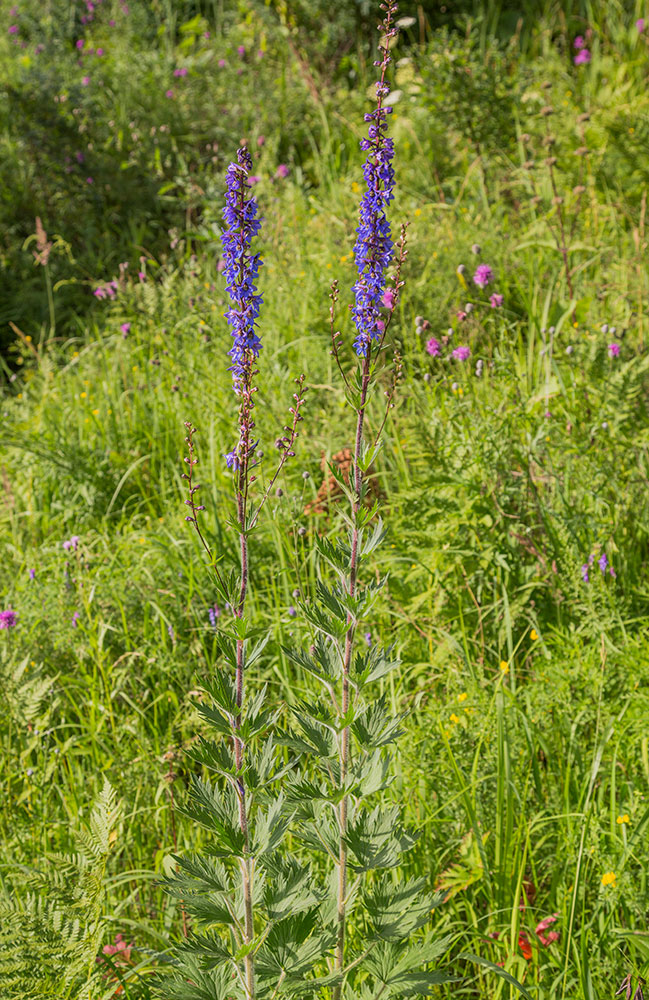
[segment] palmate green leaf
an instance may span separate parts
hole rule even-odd
[[[341,640],[345,635],[348,629],[346,618],[343,620],[326,614],[318,605],[309,603],[301,603],[300,608],[305,618],[319,631],[333,639]]]
[[[411,849],[415,842],[414,838],[403,829],[400,822],[400,810],[398,806],[387,808],[378,806],[370,812],[362,811],[348,826],[345,840],[355,860],[350,859],[350,868],[357,873],[373,870],[394,867],[398,865],[402,854]]]
[[[188,801],[181,807],[181,811],[190,818],[195,820],[214,834],[216,839],[216,850],[212,845],[211,853],[218,857],[225,857],[230,855],[243,856],[245,839],[239,826],[237,806],[234,793],[229,786],[222,790],[192,775]]]
[[[315,967],[330,954],[335,944],[335,932],[331,929],[326,929],[321,926],[318,906],[311,909],[290,915],[274,924],[262,946],[257,950],[256,965],[260,977],[276,982],[283,974],[287,989],[294,983],[304,985],[304,977],[313,972]]]
[[[334,463],[327,462],[327,467],[330,473],[340,487],[345,497],[349,500],[351,505],[356,499],[356,493],[345,478],[340,468]]]
[[[298,710],[294,710],[293,717],[300,729],[302,736],[309,745],[308,753],[315,753],[322,758],[332,758],[337,757],[338,752],[335,735],[338,730],[338,721],[332,710],[327,706],[315,704],[308,705],[303,703]]]
[[[312,652],[308,653],[301,650],[292,649],[287,647],[282,647],[285,653],[292,661],[301,666],[310,673],[326,684],[330,684],[338,679],[342,673],[342,666],[339,652],[331,643],[327,644],[319,634],[313,643]]]
[[[159,985],[157,995],[162,996],[167,1000],[245,1000],[245,992],[238,978],[234,973],[233,959],[221,940],[214,935],[199,936],[191,935],[184,944],[176,950],[173,969],[161,972],[158,979]]]
[[[309,910],[321,902],[322,893],[316,893],[311,866],[301,864],[295,857],[278,857],[267,862],[267,878],[263,891],[263,902],[269,919],[273,921],[282,919],[290,914],[296,914],[308,909]]]
[[[378,646],[374,646],[365,650],[356,652],[352,662],[351,681],[359,688],[380,679],[401,665],[399,658],[392,656],[394,645],[384,649]]]
[[[457,977],[445,970],[426,971],[422,967],[435,961],[450,947],[451,937],[438,939],[428,938],[410,947],[406,947],[388,942],[382,942],[370,953],[363,966],[375,977],[376,983],[384,988],[381,996],[425,996],[432,992],[434,986],[453,981],[457,981]]]
[[[345,791],[351,793],[360,798],[365,798],[388,787],[394,779],[394,775],[390,775],[390,757],[379,749],[368,754],[357,755],[352,761],[345,785]]]
[[[426,879],[412,879],[396,883],[389,875],[384,874],[375,884],[367,888],[364,897],[364,905],[374,933],[377,937],[387,941],[396,942],[405,940],[413,932],[426,924],[437,900],[426,891]]]
[[[358,740],[360,747],[368,751],[375,748],[383,747],[395,742],[402,735],[403,731],[400,727],[401,719],[390,716],[387,710],[387,703],[384,695],[367,706],[355,719],[350,727],[353,735]]]
[[[223,893],[228,891],[230,887],[230,879],[224,866],[214,858],[193,854],[189,856],[180,856],[174,855],[173,859],[181,870],[176,875],[167,877],[164,881],[165,885],[178,885],[191,892],[202,891],[216,893]]]
[[[217,670],[212,676],[203,686],[221,713],[226,716],[236,716],[238,712],[238,708],[236,700],[236,692],[234,682],[234,675],[231,676],[226,670]],[[235,666],[236,666],[236,655],[233,654]]]
[[[346,544],[339,540],[333,541],[323,536],[315,536],[314,543],[317,551],[340,575],[346,575],[348,571],[351,557],[351,550]]]
[[[218,774],[227,777],[237,774],[237,767],[231,750],[226,743],[207,740],[200,736],[198,742],[186,750],[187,756],[192,760],[212,770]]]
[[[339,854],[339,827],[332,810],[328,805],[313,800],[311,801],[303,801],[296,809],[297,828],[295,832],[296,838],[316,852],[328,854],[332,858],[337,858]]]
[[[345,599],[349,596],[344,593],[341,588],[333,589],[328,588],[322,581],[318,580],[316,584],[316,589],[317,599],[335,618],[346,626],[345,631],[347,630],[347,620],[348,616],[346,608]]]
[[[371,533],[367,539],[363,539],[360,549],[360,554],[361,558],[367,556],[377,548],[384,540],[386,535],[386,531],[383,525],[382,519],[379,517]]]
[[[292,811],[287,808],[285,795],[281,792],[265,811],[260,810],[256,811],[251,850],[253,855],[258,858],[277,849],[287,831],[292,818]]]

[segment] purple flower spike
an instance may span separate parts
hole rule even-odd
[[[365,356],[371,343],[380,340],[379,311],[383,303],[386,270],[393,257],[393,242],[385,210],[393,198],[394,174],[392,163],[394,152],[393,140],[387,136],[387,119],[393,108],[383,105],[390,91],[384,81],[387,67],[390,61],[388,41],[394,32],[389,26],[382,50],[381,80],[376,83],[377,102],[375,110],[365,115],[368,128],[367,138],[361,139],[360,148],[368,154],[363,169],[366,189],[361,201],[354,254],[359,278],[353,286],[355,301],[351,314],[357,331],[354,347],[359,357]],[[391,7],[388,12],[386,24],[390,21]]]
[[[589,567],[588,563],[584,563],[581,568],[581,572],[582,578],[585,583],[589,583]]]
[[[239,465],[236,449],[234,449],[228,453],[224,455],[226,461],[226,465],[228,469],[232,469],[234,472],[238,471]]]
[[[29,578],[31,581],[35,580],[36,576],[36,570],[32,568],[30,569],[29,570]]]
[[[604,552],[598,560],[598,565],[601,572],[605,575],[608,565],[608,561],[607,557]]]
[[[208,608],[208,615],[212,628],[216,628],[218,619],[221,613],[220,609],[217,603],[215,603],[214,606]]]
[[[261,264],[260,255],[250,253],[251,242],[262,226],[257,216],[257,203],[255,197],[249,197],[247,182],[252,163],[247,147],[241,147],[237,153],[237,163],[231,163],[227,170],[226,205],[223,214],[228,228],[222,235],[224,254],[224,271],[227,282],[227,289],[232,304],[225,314],[235,342],[229,354],[232,359],[231,368],[235,392],[241,392],[241,380],[248,377],[261,348],[261,342],[255,331],[262,298],[257,292],[255,284]]]
[[[493,272],[490,266],[486,264],[480,264],[477,268],[473,278],[474,283],[481,288],[485,288],[493,279]]]

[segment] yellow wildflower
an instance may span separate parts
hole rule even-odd
[[[510,671],[509,665],[506,660],[501,660],[500,663],[500,669],[503,674],[509,674],[509,669]]]
[[[613,872],[606,872],[602,877],[601,881],[602,885],[606,887],[610,885],[615,887],[616,883],[616,874]]]
[[[463,692],[458,695],[458,701],[460,702],[464,702],[467,698],[468,696],[467,692]]]
[[[530,633],[530,638],[534,641],[538,639],[539,638],[538,634],[535,629],[532,629]]]
[[[627,824],[630,822],[629,815],[627,814],[623,814],[625,815],[619,815],[616,822],[620,825]]]

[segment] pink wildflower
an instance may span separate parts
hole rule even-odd
[[[576,66],[583,65],[590,63],[591,59],[591,54],[589,50],[583,47],[574,58],[573,61]]]
[[[437,357],[441,355],[441,346],[439,342],[434,338],[430,338],[426,344],[426,350],[429,355],[433,357]]]
[[[491,308],[500,308],[503,303],[503,295],[498,293],[493,293],[490,298],[490,304]]]
[[[480,288],[484,288],[493,280],[493,272],[490,266],[486,264],[480,264],[477,268],[473,278],[474,283]]]
[[[394,291],[388,287],[385,291],[382,297],[382,301],[383,305],[386,309],[393,310],[395,303],[395,298]]]
[[[471,352],[469,347],[465,345],[461,345],[453,350],[452,355],[454,359],[458,360],[463,361],[467,360],[470,356]]]
[[[620,345],[617,343],[612,343],[608,345],[608,353],[610,358],[614,358],[619,356],[620,350]]]
[[[17,625],[18,615],[11,609],[0,611],[0,630],[9,630]]]
[[[275,173],[275,177],[278,179],[282,179],[286,178],[289,174],[289,167],[285,164],[279,164]]]

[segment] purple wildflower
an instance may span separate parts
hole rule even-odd
[[[292,604],[288,608],[288,615],[291,617],[295,617],[297,613],[295,608]]]
[[[275,175],[275,179],[285,179],[289,174],[289,167],[285,164],[279,164],[276,170]]]
[[[173,89],[168,89],[165,93],[166,98],[171,99],[175,98],[174,97],[174,93]]]
[[[29,578],[31,581],[35,580],[36,574],[36,570],[32,568],[28,570],[29,574]]]
[[[71,619],[71,624],[73,628],[78,628],[78,622],[80,615],[78,611],[75,611]]]
[[[491,308],[499,308],[502,306],[504,298],[502,294],[498,293],[494,293],[490,296],[489,300]]]
[[[84,43],[85,45],[84,39],[78,39],[76,43],[76,46],[77,50],[82,50],[84,47]]]
[[[371,632],[368,632],[363,635],[368,646],[372,647],[372,636]]]
[[[467,319],[468,313],[464,310],[458,310],[456,316],[457,314],[457,319],[461,322]]]
[[[469,347],[465,345],[461,345],[453,350],[452,355],[454,359],[458,360],[463,361],[467,360],[470,356],[471,352]]]
[[[251,187],[255,185],[261,181],[261,177],[257,175],[250,175],[247,179],[247,184]]]
[[[219,68],[225,68],[227,64],[226,60],[224,59],[219,59],[217,64]]]
[[[585,583],[589,583],[589,567],[588,563],[584,563],[581,568],[581,572],[582,578]]]
[[[236,448],[227,453],[224,454],[225,459],[227,468],[232,469],[235,473],[239,468],[239,462],[237,454]]]
[[[189,70],[185,67],[179,67],[174,70],[173,76],[177,78],[181,78],[186,76]]]
[[[578,66],[590,63],[591,59],[591,53],[587,48],[583,48],[576,55],[573,60],[574,65]]]
[[[246,51],[245,46],[241,45],[237,47],[237,52],[240,58],[244,58]]]
[[[18,617],[16,613],[12,609],[8,609],[0,612],[0,630],[7,630],[16,626]]]
[[[208,616],[212,627],[216,628],[218,619],[221,613],[220,609],[216,601],[214,605],[208,608]]]
[[[477,268],[473,278],[474,283],[480,288],[484,288],[493,280],[493,272],[490,266],[486,264],[480,264]]]
[[[82,85],[87,87],[90,83],[90,77],[88,76],[84,76],[81,81]]]
[[[382,297],[382,303],[385,308],[391,310],[394,308],[395,300],[395,294],[393,289],[389,288],[385,290],[385,291]]]
[[[645,20],[644,18],[640,18],[635,22],[635,26],[638,32],[641,33],[644,31],[645,25]]]
[[[608,345],[608,353],[610,358],[614,358],[619,356],[620,350],[620,345],[614,342]]]
[[[353,287],[355,302],[352,313],[357,335],[354,345],[358,357],[366,355],[372,342],[379,339],[378,319],[384,291],[386,269],[392,260],[393,243],[385,210],[393,198],[394,174],[392,163],[394,152],[393,140],[387,137],[387,117],[393,109],[382,104],[390,91],[384,81],[387,68],[390,61],[389,40],[396,32],[391,26],[392,4],[388,3],[381,66],[381,80],[376,83],[376,109],[363,117],[368,124],[368,137],[361,140],[360,148],[368,153],[363,169],[366,190],[361,201],[354,254],[359,277]]]
[[[608,564],[608,560],[605,552],[600,557],[598,561],[598,565],[601,572],[605,575]]]
[[[584,37],[579,35],[575,37],[573,45],[576,50],[582,50],[586,45],[586,41]]]
[[[19,29],[18,25],[12,24],[14,25],[10,25],[8,29],[8,33],[13,35],[18,33]]]
[[[80,540],[79,536],[74,535],[68,540],[63,541],[62,546],[64,550],[69,551],[76,551]]]
[[[175,639],[175,633],[172,625],[169,623],[167,626],[167,631],[169,636],[172,641],[172,643]]]
[[[125,338],[126,337],[130,331],[131,327],[131,323],[129,322],[125,322],[121,324],[120,329],[120,330]]]
[[[437,357],[441,355],[441,343],[434,338],[430,338],[426,344],[426,349],[427,353],[433,357]]]
[[[232,304],[225,314],[235,343],[229,353],[232,360],[231,370],[236,393],[240,393],[240,380],[249,376],[253,362],[258,356],[262,345],[255,331],[256,321],[263,298],[256,293],[256,281],[261,264],[260,255],[250,253],[251,242],[261,228],[257,215],[257,203],[255,197],[247,197],[247,180],[252,163],[247,147],[241,147],[237,152],[237,162],[229,165],[226,176],[227,185],[226,204],[223,214],[228,228],[222,235],[227,289]]]

